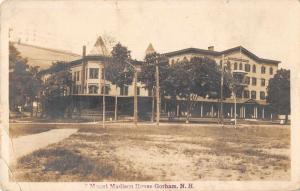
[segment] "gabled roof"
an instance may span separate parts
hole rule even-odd
[[[94,45],[94,46],[90,52],[89,55],[96,55],[109,56],[110,54],[110,52],[108,51],[106,46],[101,36],[99,36]]]
[[[203,49],[193,48],[189,48],[176,51],[170,52],[163,54],[168,57],[191,53],[198,54],[203,54],[209,56],[219,56],[229,54],[233,52],[240,51],[254,60],[260,63],[266,63],[275,64],[279,64],[280,62],[280,61],[268,59],[261,58],[256,55],[245,48],[241,46],[237,46],[237,47],[232,48],[222,51],[216,51]]]
[[[146,55],[155,53],[156,52],[155,49],[154,49],[152,44],[150,43],[147,48],[145,52]]]
[[[259,62],[269,63],[274,64],[279,64],[280,62],[280,61],[268,59],[261,58],[256,55],[245,48],[241,46],[238,46],[236,47],[222,51],[223,52],[219,52],[220,55],[225,54],[232,53],[230,52],[240,51],[254,60],[258,61]]]

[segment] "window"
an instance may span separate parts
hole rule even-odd
[[[237,91],[236,94],[237,99],[238,98],[242,98],[243,91]]]
[[[270,66],[269,71],[270,75],[273,75],[273,68],[271,67]]]
[[[256,99],[256,91],[251,91],[251,99]]]
[[[236,61],[234,64],[234,70],[237,70],[238,67]]]
[[[257,83],[257,79],[254,77],[252,77],[252,84],[254,87]]]
[[[90,85],[89,84],[88,89],[89,94],[97,94],[98,92],[98,88],[99,88],[97,84],[92,84],[94,85]]]
[[[102,67],[101,72],[101,79],[104,79],[104,69]]]
[[[246,72],[250,72],[251,68],[250,70],[251,67],[250,64],[245,64],[245,70]]]
[[[243,64],[241,62],[239,65],[239,70],[243,70]]]
[[[261,100],[265,100],[265,93],[266,92],[262,91],[260,93],[260,98]]]
[[[101,94],[107,94],[105,95],[109,94],[110,89],[110,85],[108,84],[106,84],[106,85],[101,87]],[[105,91],[104,93],[104,88],[105,86]]]
[[[265,79],[261,79],[261,86],[265,86]]]
[[[265,71],[266,69],[263,65],[261,68],[261,73],[264,74],[265,74]]]
[[[227,69],[230,70],[231,70],[231,64],[229,60],[227,63]]]
[[[80,79],[80,70],[79,72],[78,70],[77,75],[76,81],[79,81]]]
[[[140,95],[140,87],[137,87],[137,95]]]
[[[244,98],[249,98],[249,92],[250,91],[246,90],[244,92]]]
[[[99,77],[99,68],[90,68],[89,71],[89,79],[98,79]]]
[[[250,82],[250,77],[246,76],[245,80],[245,84],[248,84],[249,86]]]
[[[120,89],[120,95],[128,95],[128,87],[129,86],[125,85],[121,88]]]
[[[256,73],[256,66],[254,64],[252,67],[252,72],[255,73]]]
[[[74,72],[73,81],[79,81],[80,79],[79,74],[80,76],[80,71],[76,71],[78,72]]]

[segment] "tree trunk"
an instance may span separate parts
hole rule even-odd
[[[33,101],[31,99],[31,111],[30,116],[33,117]]]
[[[41,102],[41,111],[40,118],[43,118],[44,116],[44,112],[45,112],[44,108],[45,102],[42,97]]]
[[[154,109],[155,105],[155,101],[154,90],[153,87],[151,91],[152,91],[152,109],[151,122],[154,122],[154,111],[155,107]]]
[[[78,96],[77,101],[77,108],[79,116],[80,118],[81,116],[81,106],[80,99]]]
[[[118,119],[117,114],[118,102],[118,98],[116,94],[115,99],[115,116],[114,114],[115,121],[117,121],[117,117]]]
[[[37,105],[35,115],[36,118],[38,115],[39,106],[39,102],[37,100]]]
[[[190,96],[187,101],[187,112],[186,119],[186,123],[189,123],[190,117],[191,103],[191,101]]]

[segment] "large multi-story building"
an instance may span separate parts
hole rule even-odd
[[[236,112],[238,118],[249,118],[253,119],[260,118],[265,119],[272,118],[272,113],[266,101],[267,92],[267,88],[269,81],[274,75],[278,68],[279,61],[261,58],[252,53],[248,50],[241,46],[221,51],[215,51],[213,45],[207,49],[189,48],[162,54],[167,57],[170,65],[183,60],[188,60],[194,57],[208,57],[215,60],[217,64],[221,64],[229,68],[231,72],[242,72],[246,74],[243,91],[236,94],[237,98],[236,101],[232,97],[224,100],[224,116],[229,118],[234,117],[235,103],[236,103]],[[120,107],[124,106],[125,110],[132,109],[134,90],[133,85],[125,85],[121,88],[104,79],[104,63],[109,64],[111,57],[100,36],[95,45],[88,55],[84,47],[82,58],[69,62],[74,83],[71,93],[72,96],[76,97],[81,101],[87,103],[88,106],[101,106],[101,98],[104,94],[108,100],[107,108],[113,110],[114,100],[119,99]],[[220,115],[220,100],[205,98],[199,98],[192,112],[192,117],[216,117]],[[151,99],[152,95],[146,90],[141,82],[137,82],[137,92],[139,103],[139,108],[140,114],[143,112],[150,112],[151,108]],[[177,100],[175,110],[170,100],[162,98],[161,109],[163,113],[172,113],[177,116],[182,116],[186,114],[186,108],[185,100]],[[138,70],[142,63],[141,61],[132,61],[132,63]],[[146,55],[155,51],[151,44],[150,44],[146,51]]]
[[[213,46],[209,46],[207,50],[204,49],[190,48],[180,50],[166,53],[164,55],[168,57],[170,64],[186,59],[188,60],[194,57],[208,57],[215,60],[219,64],[224,64],[233,72],[243,71],[246,74],[244,84],[245,82],[245,87],[243,91],[237,94],[237,101],[238,103],[237,114],[239,118],[270,118],[272,114],[271,113],[266,102],[267,88],[270,78],[272,78],[276,72],[278,68],[279,61],[261,58],[257,56],[248,50],[241,46],[236,47],[222,51],[215,51]],[[219,109],[219,103],[216,103],[216,100],[206,99],[201,99],[199,108],[201,117],[205,116],[209,116],[213,117],[216,116]],[[225,116],[233,117],[234,108],[233,103],[233,98],[225,99]]]
[[[132,114],[133,110],[134,84],[120,86],[119,87],[108,80],[104,78],[105,66],[111,63],[112,59],[110,54],[107,50],[101,37],[99,37],[90,53],[86,54],[86,48],[83,46],[83,54],[81,58],[72,61],[68,63],[70,66],[70,70],[74,84],[69,95],[73,96],[77,103],[75,107],[79,107],[90,110],[101,111],[99,108],[103,107],[103,96],[105,96],[106,109],[108,113],[113,113],[118,110],[120,114],[128,115]],[[144,88],[142,82],[137,82],[137,94],[139,101],[145,103],[151,107],[150,97],[148,95],[148,91]],[[139,72],[142,62],[131,59],[129,67],[133,67]],[[144,109],[140,109],[142,114],[143,110]]]

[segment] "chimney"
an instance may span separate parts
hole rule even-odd
[[[84,44],[82,51],[82,64],[81,79],[81,91],[80,93],[84,94],[86,89],[85,84],[86,83],[85,80],[87,74],[86,73],[86,63],[85,59],[86,55],[86,47]]]
[[[209,46],[208,49],[210,51],[214,51],[214,46]]]
[[[82,52],[82,56],[85,57],[86,55],[86,46],[84,44]]]

